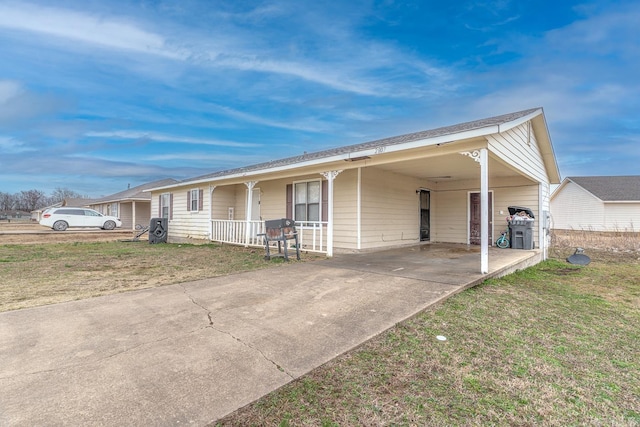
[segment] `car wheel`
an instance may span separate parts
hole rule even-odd
[[[52,228],[57,231],[65,231],[68,227],[68,226],[67,222],[60,220],[59,220],[55,222],[54,223]]]
[[[103,226],[103,229],[107,230],[111,230],[115,229],[116,225],[117,224],[113,221],[109,220],[110,221],[106,221]]]

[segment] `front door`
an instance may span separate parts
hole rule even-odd
[[[252,190],[252,199],[251,216],[251,220],[254,221],[260,221],[261,219],[260,204],[260,190],[259,188],[255,188],[253,189]]]
[[[430,241],[430,191],[426,190],[420,190],[420,241]]]
[[[481,230],[480,232],[481,220],[480,193],[470,193],[469,207],[470,211],[469,216],[470,220],[469,229],[469,244],[480,245],[481,243]],[[493,240],[492,237],[492,193],[488,192],[488,215],[489,221],[488,230],[490,246]]]

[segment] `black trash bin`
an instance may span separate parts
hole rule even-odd
[[[149,235],[149,244],[160,243],[166,243],[168,234],[168,218],[153,218],[150,220]]]
[[[509,227],[509,240],[513,249],[534,249],[533,232],[533,226],[535,221],[535,217],[533,213],[529,208],[516,206],[509,206],[508,209],[510,214]]]

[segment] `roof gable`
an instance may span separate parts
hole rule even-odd
[[[640,202],[640,175],[636,176],[597,176],[569,177],[566,179],[573,182],[603,201],[636,201]]]

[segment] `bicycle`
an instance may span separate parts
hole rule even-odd
[[[508,248],[510,247],[510,243],[508,238],[507,237],[508,229],[506,229],[506,230],[502,232],[500,237],[495,242],[497,247],[503,249]]]

